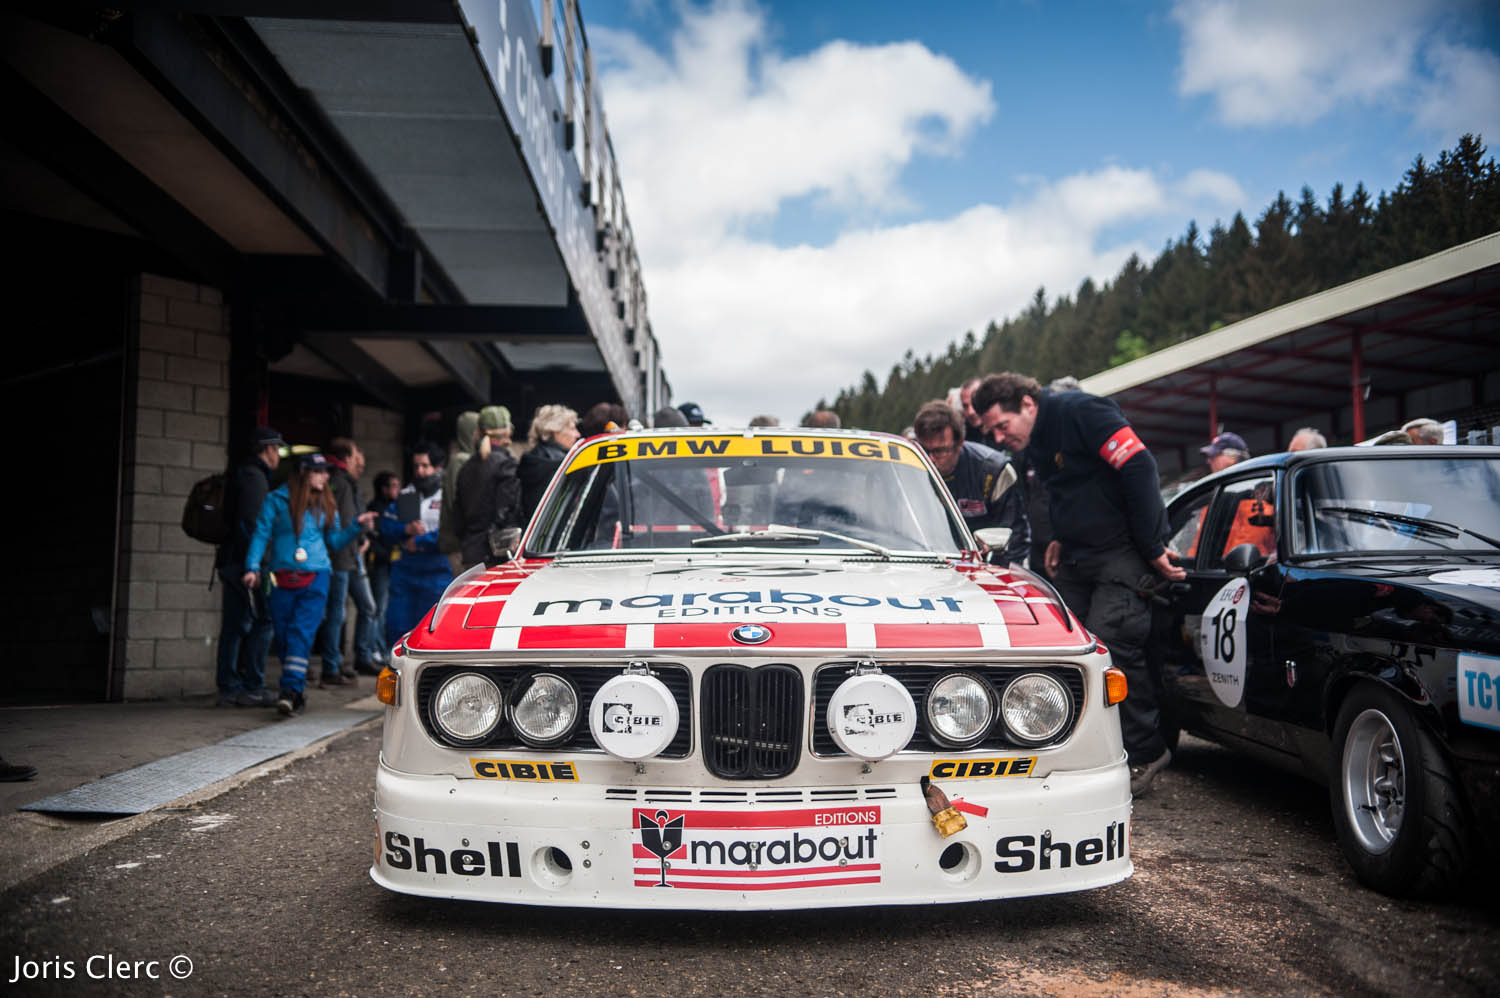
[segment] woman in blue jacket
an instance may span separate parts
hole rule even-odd
[[[262,504],[246,559],[245,585],[253,589],[259,577],[256,569],[265,557],[277,583],[268,600],[275,629],[275,648],[283,663],[277,709],[284,715],[300,714],[305,706],[305,684],[309,655],[326,607],[331,564],[329,553],[356,541],[362,528],[373,522],[377,514],[365,513],[355,522],[341,528],[332,493],[328,488],[329,466],[322,454],[302,455],[298,467],[283,486],[269,493]]]

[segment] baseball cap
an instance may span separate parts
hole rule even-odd
[[[1232,432],[1219,433],[1209,444],[1199,449],[1201,453],[1208,457],[1214,457],[1228,450],[1235,450],[1248,455],[1250,451],[1243,438]]]
[[[284,446],[285,442],[277,430],[269,427],[261,426],[256,428],[252,436],[252,445],[254,450],[258,451],[268,446]]]
[[[706,418],[700,405],[695,402],[686,402],[677,407],[687,420],[690,425],[710,424],[710,421]]]
[[[492,405],[481,408],[479,416],[479,429],[486,432],[512,428],[512,421],[510,413],[507,407],[498,405]]]
[[[302,472],[317,471],[329,472],[332,468],[323,453],[309,453],[299,456],[299,468]]]

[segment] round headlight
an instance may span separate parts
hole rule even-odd
[[[503,704],[503,697],[497,685],[487,677],[476,673],[461,673],[444,681],[434,697],[431,711],[434,722],[445,735],[457,741],[476,741],[488,736],[500,722]]]
[[[929,733],[937,740],[951,747],[963,747],[981,740],[989,729],[994,716],[994,698],[989,686],[976,676],[962,672],[941,677],[931,688],[926,699],[925,710]]]
[[[1065,686],[1052,676],[1038,673],[1028,673],[1013,679],[1007,686],[1001,698],[1001,714],[1009,733],[1022,742],[1041,743],[1054,738],[1066,725],[1071,709],[1071,698]]]
[[[564,678],[554,674],[542,673],[534,676],[520,697],[513,700],[510,707],[511,723],[519,737],[529,745],[541,747],[558,743],[571,734],[580,716],[578,693],[573,685]]]

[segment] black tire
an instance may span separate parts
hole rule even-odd
[[[1459,786],[1438,741],[1418,722],[1401,698],[1384,687],[1365,682],[1353,688],[1340,707],[1334,733],[1329,784],[1333,819],[1342,851],[1362,884],[1395,897],[1442,895],[1451,891],[1469,866],[1469,822]]]

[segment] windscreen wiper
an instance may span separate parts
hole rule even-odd
[[[890,550],[876,543],[825,530],[770,524],[765,529],[732,532],[697,538],[690,543],[694,546],[709,546],[747,543],[790,544],[815,545],[820,538],[827,538],[875,553],[886,559],[892,558]]]
[[[1470,535],[1496,548],[1500,548],[1500,541],[1466,527],[1439,520],[1358,507],[1335,506],[1318,508],[1314,511],[1319,514],[1338,514],[1354,520],[1379,520],[1403,524],[1430,531],[1438,536],[1455,538],[1462,534]]]
[[[638,469],[634,474],[653,491],[714,536],[724,536],[727,532],[694,508],[661,482],[655,475],[644,469]]]

